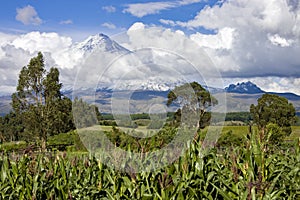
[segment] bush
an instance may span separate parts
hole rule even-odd
[[[28,147],[29,144],[24,141],[16,141],[14,142],[6,142],[2,144],[0,144],[0,151],[9,152],[17,151],[18,152],[23,150],[27,147]]]
[[[245,140],[242,136],[238,136],[234,134],[233,134],[232,130],[230,130],[224,134],[222,134],[220,138],[219,138],[217,143],[217,147],[222,148],[231,146],[235,147],[244,145],[245,144]]]
[[[117,123],[113,120],[102,120],[104,121],[100,121],[99,124],[105,126],[117,126]]]
[[[61,150],[61,151],[73,149],[73,150],[82,151],[86,151],[86,149],[82,143],[77,131],[70,131],[72,132],[57,134],[59,135],[52,136],[48,138],[47,145],[51,150]]]
[[[149,119],[140,119],[133,121],[139,126],[148,126],[150,124],[151,120]]]

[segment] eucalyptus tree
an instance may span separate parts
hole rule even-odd
[[[267,137],[272,140],[283,140],[284,137],[290,135],[292,131],[291,126],[296,120],[296,116],[295,109],[292,103],[289,103],[287,99],[273,94],[265,94],[260,98],[258,100],[258,105],[250,105],[250,113],[252,114],[254,123],[256,123],[261,133],[261,139],[267,139]],[[270,133],[273,132],[273,136],[266,134],[266,132]]]
[[[212,106],[214,106],[218,104],[218,103],[217,99],[212,96],[209,92],[198,83],[197,82],[193,82],[191,83],[187,83],[180,86],[176,86],[173,90],[171,90],[168,94],[167,106],[171,106],[172,104],[183,105],[182,109],[178,109],[175,114],[175,119],[177,124],[181,122],[182,114],[182,110],[187,107],[197,107],[193,109],[195,110],[194,111],[198,112],[200,118],[199,119],[199,128],[203,128],[210,124],[211,117],[211,113],[207,110]]]
[[[40,51],[37,56],[32,58],[27,66],[24,66],[20,72],[16,92],[12,96],[12,104],[13,111],[17,117],[22,118],[22,122],[24,123],[24,131],[27,137],[33,138],[37,137],[41,140],[41,144],[43,151],[46,147],[47,136],[60,133],[61,132],[65,132],[74,128],[71,115],[72,106],[70,99],[64,97],[60,92],[62,85],[59,81],[59,70],[56,68],[51,68],[48,73],[45,68],[44,58]]]

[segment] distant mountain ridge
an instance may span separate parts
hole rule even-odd
[[[247,82],[238,83],[235,85],[236,84],[231,84],[227,87],[225,89],[226,92],[229,93],[233,93],[250,94],[254,94],[265,93],[265,91],[261,90],[257,85],[249,81]]]
[[[285,98],[289,100],[289,102],[293,103],[294,106],[299,113],[300,109],[300,96],[296,94],[288,92],[286,93],[268,92],[264,91],[261,89],[255,84],[249,81],[248,82],[244,82],[230,85],[224,89],[226,96],[227,112],[248,111],[249,111],[250,105],[253,104],[257,104],[257,100],[264,94],[274,94]],[[215,93],[213,94],[217,99],[221,97],[221,93]]]
[[[288,92],[284,93],[271,92],[267,92],[258,87],[257,85],[249,81],[247,82],[243,82],[235,84],[231,84],[223,90],[228,93],[245,94],[263,94],[265,93],[278,95],[286,98],[290,100],[300,100],[300,96],[296,94]]]

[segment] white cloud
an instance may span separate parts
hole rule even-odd
[[[202,0],[183,0],[179,1],[166,1],[156,2],[138,3],[130,4],[126,5],[126,8],[122,11],[125,13],[129,13],[132,15],[140,18],[146,16],[146,15],[157,14],[161,11],[170,9],[182,6],[200,2]]]
[[[221,29],[220,29],[217,34],[213,35],[203,34],[199,33],[193,34],[189,37],[194,41],[197,42],[200,46],[209,48],[214,49],[231,49],[234,38],[234,29],[232,28],[226,27]]]
[[[109,13],[113,13],[116,12],[116,8],[113,6],[103,6],[102,9]]]
[[[214,78],[219,76],[220,74],[218,70],[214,65],[204,50],[181,31],[174,31],[160,27],[152,26],[148,26],[144,24],[139,22],[134,24],[128,29],[127,33],[129,40],[126,44],[126,42],[122,43],[122,45],[131,50],[137,49],[140,50],[151,48],[150,49],[154,48],[159,50],[159,55],[154,55],[150,58],[158,62],[161,67],[161,73],[156,73],[166,78],[164,79],[169,79],[171,77],[177,78],[182,76],[189,80],[201,80],[210,86],[213,83],[221,85],[220,80],[214,82]],[[173,70],[164,73],[163,67],[169,66]],[[182,64],[186,62],[190,63],[193,67]],[[177,73],[177,76],[170,75],[171,71]],[[169,52],[172,55],[176,55],[179,57],[176,58],[168,55]],[[162,56],[163,52],[167,53],[165,57]]]
[[[66,48],[70,47],[72,43],[72,39],[68,37],[64,37],[59,35],[56,33],[45,33],[35,32],[31,32],[23,35],[21,35],[11,42],[11,44],[17,48],[19,48],[23,49],[32,53],[39,51],[46,52],[56,52]]]
[[[273,35],[268,35],[268,39],[272,42],[272,44],[283,47],[287,47],[291,45],[294,41],[290,39],[286,40],[288,39],[281,37],[277,34]]]
[[[61,69],[68,66],[67,60],[63,59],[66,53],[66,49],[69,49],[72,44],[71,38],[61,36],[56,33],[50,33],[30,32],[30,33],[19,35],[12,35],[0,33],[0,74],[2,74],[0,77],[1,92],[8,92],[8,90],[13,89],[11,92],[15,91],[15,87],[17,83],[19,73],[22,67],[28,64],[29,60],[36,55],[39,50],[44,53],[47,68],[55,66]]]
[[[29,5],[22,8],[17,8],[16,11],[17,11],[16,20],[17,20],[21,22],[25,25],[31,25],[29,24],[35,25],[39,25],[43,22],[41,18],[39,17],[37,12],[36,12],[35,8]]]
[[[70,20],[64,20],[59,23],[65,25],[73,24],[73,21],[69,19]]]
[[[107,23],[103,23],[102,26],[107,28],[110,29],[116,29],[116,25],[115,25],[111,23],[105,22]]]
[[[231,26],[243,28],[251,26],[251,27],[260,28],[264,30],[273,31],[279,31],[284,32],[291,29],[294,25],[296,14],[297,13],[291,12],[290,7],[285,0],[262,0],[264,1],[256,0],[250,1],[234,0],[236,1],[230,0],[223,3],[222,6],[216,5],[212,7],[208,6],[201,10],[194,19],[187,22],[178,23],[179,25],[191,28],[194,28],[202,26],[211,29],[218,29],[224,27]]]
[[[223,75],[227,77],[261,77],[266,76],[291,77],[300,77],[300,61],[299,53],[300,51],[300,12],[299,7],[285,0],[254,0],[250,1],[236,0],[229,0],[211,7],[207,6],[198,13],[193,19],[186,22],[168,21],[169,24],[173,24],[195,30],[199,28],[204,28],[216,31],[216,35],[209,35],[197,33],[191,35],[191,39],[204,48],[218,67],[225,69]],[[233,29],[234,32],[228,31]]]
[[[0,48],[4,53],[4,55],[0,56],[0,69],[1,77],[0,75],[1,94],[7,94],[11,93],[15,91],[19,72],[23,66],[27,64],[30,58],[30,53],[19,48],[17,48],[11,45],[5,45]]]
[[[176,26],[176,23],[174,21],[170,20],[160,19],[159,22],[166,25],[172,26]]]

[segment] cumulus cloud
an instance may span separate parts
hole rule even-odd
[[[115,25],[112,23],[111,23],[105,22],[107,23],[103,23],[102,26],[107,28],[110,29],[116,29],[116,25]]]
[[[288,39],[281,37],[277,34],[274,35],[269,35],[268,38],[272,43],[272,44],[283,47],[287,47],[291,45],[293,45],[291,44],[295,41],[291,39],[286,40]]]
[[[113,13],[116,12],[116,8],[113,6],[103,6],[102,9],[109,13]]]
[[[36,55],[39,50],[44,53],[47,68],[55,66],[61,69],[67,68],[70,62],[69,60],[65,60],[67,49],[70,49],[72,42],[71,38],[58,35],[57,33],[50,33],[30,32],[30,33],[19,35],[13,35],[2,33],[0,33],[0,71],[1,75],[0,80],[1,89],[0,93],[5,93],[10,91],[8,90],[14,89],[9,92],[14,92],[15,88],[19,73],[22,67],[28,64],[29,60]]]
[[[0,69],[1,77],[0,75],[1,94],[11,94],[11,92],[15,91],[19,72],[24,65],[28,62],[30,58],[30,54],[29,52],[19,48],[17,48],[11,45],[4,45],[6,46],[0,48],[4,53],[5,54],[0,57]]]
[[[209,48],[214,49],[226,49],[228,50],[232,48],[234,37],[234,31],[236,31],[232,28],[227,27],[220,29],[217,34],[212,35],[206,34],[197,33],[190,36],[191,40],[192,40],[198,43],[200,46]]]
[[[17,11],[16,20],[21,22],[25,25],[39,25],[43,22],[41,18],[39,17],[37,12],[36,12],[35,8],[29,5],[22,8],[17,8],[16,11]]]
[[[128,41],[125,42],[119,41],[123,46],[131,50],[142,50],[150,48],[151,49],[158,49],[158,51],[151,55],[149,59],[159,64],[161,72],[155,73],[158,75],[164,75],[165,79],[173,76],[169,73],[163,73],[166,66],[171,66],[172,70],[177,73],[176,78],[183,76],[187,80],[200,80],[211,86],[213,82],[221,87],[222,87],[221,80],[215,81],[215,78],[220,75],[219,70],[215,66],[204,50],[181,31],[174,31],[160,27],[152,26],[148,26],[139,22],[132,25],[127,32]],[[145,55],[143,60],[147,60]],[[190,63],[190,67],[189,65],[183,63]]]
[[[245,77],[249,78],[254,77],[274,76],[283,77],[300,77],[300,61],[299,57],[300,43],[299,39],[300,33],[300,11],[298,5],[295,1],[277,0],[256,0],[250,1],[234,0],[229,0],[213,6],[207,6],[198,13],[195,18],[185,22],[171,21],[166,21],[170,24],[174,24],[191,29],[203,28],[216,31],[216,34],[209,35],[198,33],[190,35],[191,39],[204,48],[215,64],[222,68],[232,70],[225,70],[222,76],[229,77]]]
[[[166,1],[156,2],[138,3],[130,4],[126,5],[126,8],[122,11],[125,13],[129,13],[132,15],[140,18],[145,16],[147,15],[156,14],[163,10],[166,10],[182,6],[200,2],[202,0],[183,0],[179,1]]]
[[[28,51],[32,53],[39,51],[46,52],[55,52],[59,50],[64,49],[72,45],[72,38],[68,37],[61,36],[56,33],[49,33],[33,32],[29,32],[31,33],[24,34],[19,36],[11,42],[12,45],[18,48],[20,48]]]

